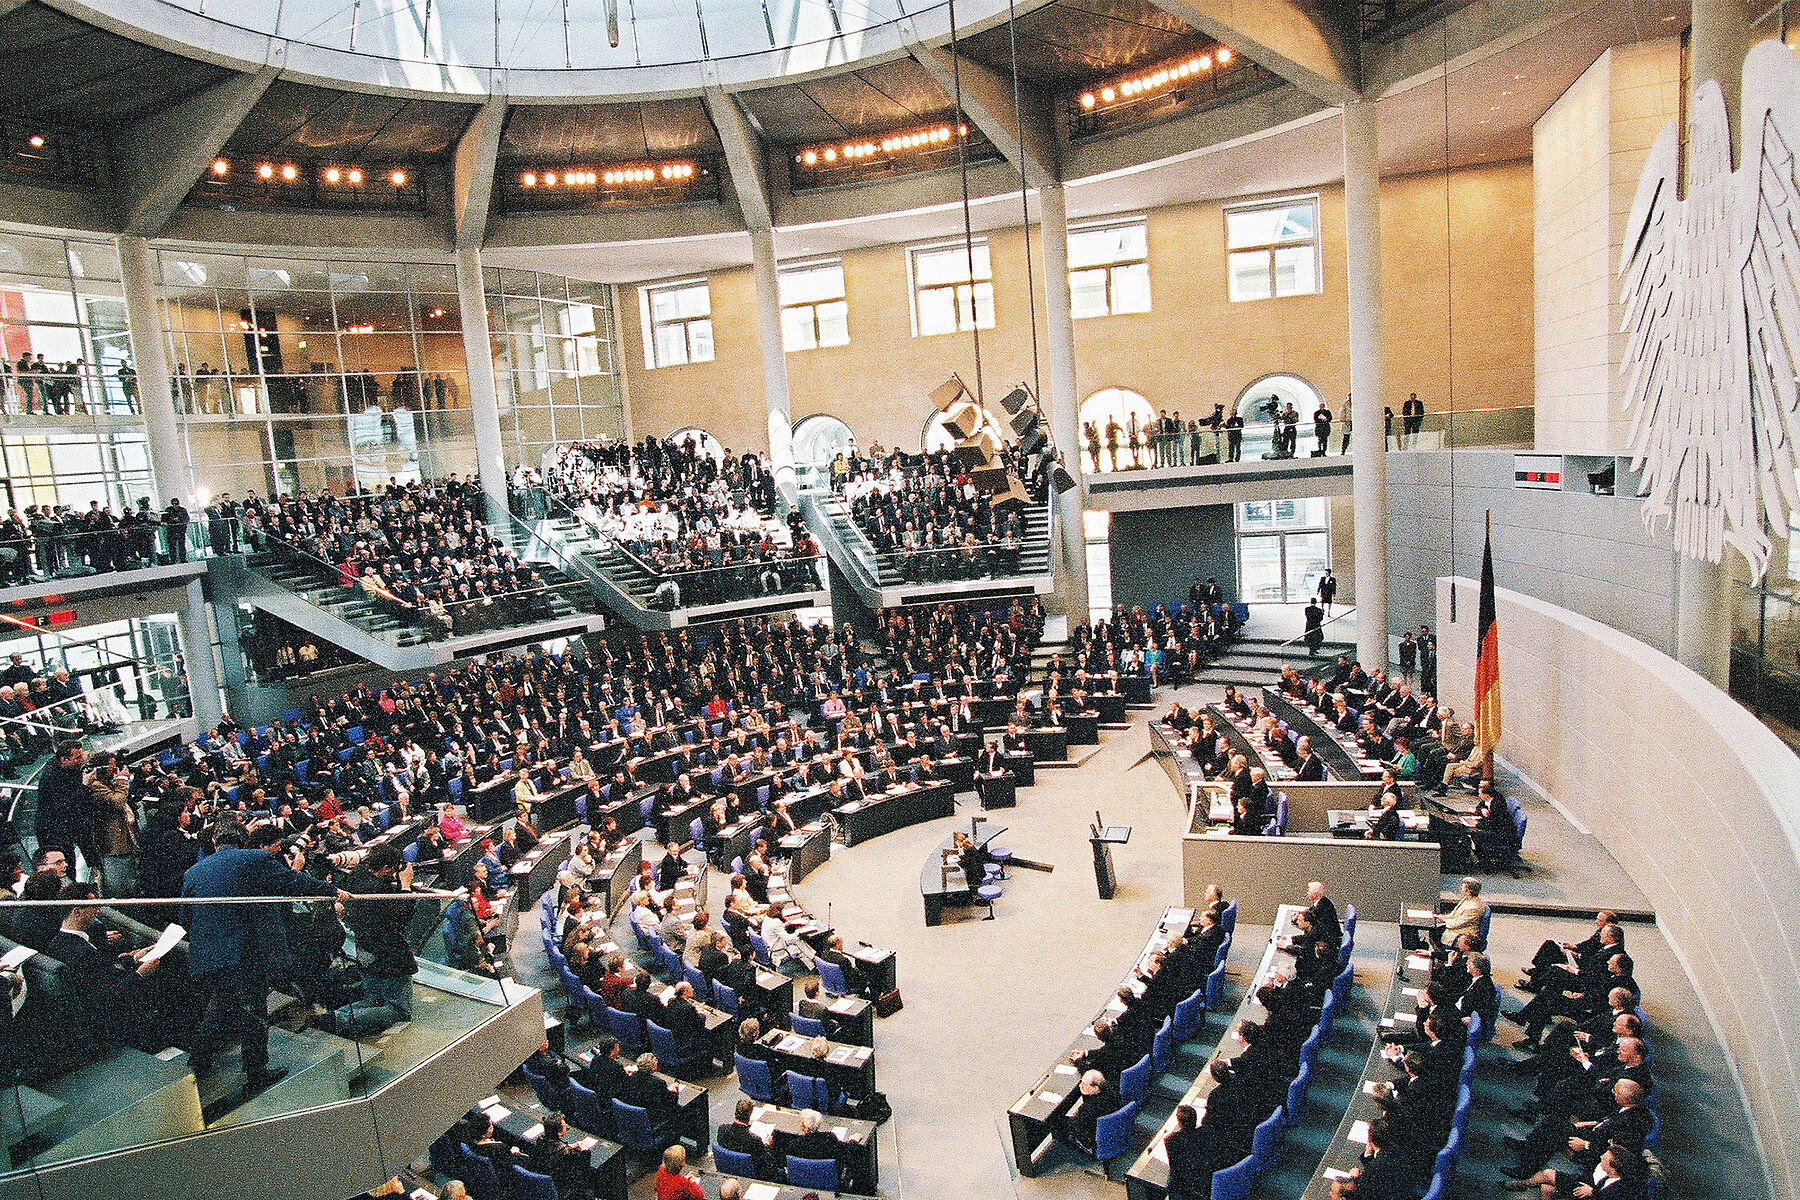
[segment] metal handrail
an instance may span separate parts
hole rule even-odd
[[[1319,628],[1321,632],[1326,627],[1352,614],[1357,610],[1354,606],[1349,606],[1339,613],[1322,622]],[[1309,631],[1303,631],[1300,635],[1277,644],[1277,648],[1286,647],[1303,641]]]

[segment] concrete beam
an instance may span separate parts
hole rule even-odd
[[[1302,0],[1151,0],[1158,7],[1332,105],[1345,104],[1360,92],[1360,70],[1354,50],[1329,23],[1316,20]]]
[[[961,106],[969,121],[985,135],[1032,187],[1041,187],[1059,181],[1060,158],[1049,101],[1021,84],[1015,106],[1012,80],[963,56],[959,62],[946,47],[918,44],[912,48],[913,56],[946,94],[955,96],[960,82]]]
[[[484,240],[491,212],[499,147],[508,107],[505,97],[495,96],[482,105],[470,125],[456,145],[452,162],[452,234],[456,247],[480,246]]]
[[[121,158],[117,205],[121,226],[124,233],[149,237],[161,234],[197,181],[226,144],[227,140],[282,70],[283,51],[276,50],[276,58],[255,73],[232,77],[171,107],[141,119],[118,139]]]
[[[722,142],[729,180],[745,227],[752,231],[773,229],[773,219],[770,192],[765,166],[765,153],[760,138],[743,111],[732,97],[721,88],[708,87],[701,96]]]

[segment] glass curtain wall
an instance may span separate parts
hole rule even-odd
[[[9,509],[60,504],[86,509],[94,501],[119,513],[153,490],[115,250],[111,242],[0,233],[0,444],[0,468]]]
[[[615,323],[608,285],[519,270],[489,267],[484,273],[502,430],[510,462],[540,466],[546,451],[558,443],[624,438],[626,427]]]
[[[169,249],[159,253],[161,301],[170,348],[173,400],[184,434],[195,502],[229,494],[335,491],[474,472],[476,460],[454,267],[448,264],[366,262],[209,254]]]
[[[1244,601],[1302,603],[1316,594],[1318,581],[1330,563],[1331,550],[1329,501],[1324,498],[1300,498],[1238,503],[1235,513],[1239,567],[1239,595]]]

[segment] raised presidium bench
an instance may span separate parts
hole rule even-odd
[[[1341,733],[1329,719],[1309,706],[1292,700],[1275,688],[1266,686],[1261,689],[1265,706],[1300,735],[1312,737],[1313,745],[1334,777],[1352,780],[1360,778],[1379,779],[1382,771],[1381,764],[1365,756],[1351,736]]]
[[[1357,1167],[1367,1146],[1368,1128],[1382,1113],[1373,1096],[1374,1085],[1400,1077],[1402,1072],[1382,1056],[1384,1044],[1379,1035],[1374,1041],[1358,1085],[1312,1179],[1302,1194],[1302,1200],[1330,1200],[1332,1183]],[[1417,1027],[1417,1014],[1430,978],[1430,958],[1402,950],[1397,958],[1394,975],[1379,1032],[1409,1032]],[[1468,1031],[1451,1128],[1454,1147],[1448,1144],[1438,1152],[1435,1173],[1444,1177],[1446,1193],[1460,1147],[1460,1131],[1465,1128],[1472,1099],[1470,1088],[1477,1048],[1484,1035],[1475,1016]]]
[[[563,1137],[563,1142],[589,1151],[588,1177],[595,1194],[601,1200],[626,1200],[628,1191],[627,1152],[622,1144],[570,1127]],[[499,1096],[489,1096],[481,1102],[482,1111],[493,1121],[497,1139],[529,1152],[545,1132],[542,1118],[548,1114],[535,1104],[517,1108],[504,1103]],[[506,1190],[512,1181],[500,1180],[502,1188]]]
[[[1075,1056],[1095,1049],[1103,1045],[1094,1035],[1094,1023],[1121,1010],[1114,995],[1044,1074],[1007,1110],[1014,1161],[1021,1176],[1037,1175],[1039,1154],[1047,1138],[1052,1134],[1055,1119],[1071,1107],[1080,1073]],[[1163,949],[1173,938],[1185,932],[1193,917],[1193,909],[1171,907],[1167,909],[1126,977],[1125,983],[1129,986],[1154,953]]]
[[[1378,817],[1378,811],[1366,808],[1328,810],[1329,828],[1333,835],[1342,838],[1362,838]],[[1399,807],[1398,811],[1402,824],[1402,840],[1425,840],[1429,827],[1428,813]]]
[[[927,927],[940,925],[945,905],[969,905],[975,903],[975,889],[980,886],[980,881],[966,881],[956,860],[955,837],[953,833],[941,841],[931,852],[921,870],[920,884]],[[993,840],[1005,831],[1003,827],[983,821],[974,821],[970,837],[985,850]]]
[[[1254,974],[1246,985],[1244,995],[1229,1025],[1220,1033],[1213,1054],[1176,1106],[1192,1105],[1204,1116],[1206,1098],[1215,1086],[1210,1069],[1213,1060],[1234,1058],[1246,1048],[1234,1036],[1246,1023],[1266,1019],[1267,1013],[1255,997],[1259,988],[1269,980],[1280,964],[1278,940],[1297,933],[1294,917],[1304,906],[1283,904],[1276,913],[1269,942]],[[1159,1200],[1169,1193],[1169,1166],[1162,1139],[1175,1127],[1176,1115],[1172,1110],[1164,1123],[1152,1136],[1147,1148],[1138,1155],[1125,1177],[1127,1200]]]
[[[955,811],[954,791],[951,783],[942,780],[925,785],[904,784],[893,791],[868,796],[864,799],[835,807],[831,811],[846,845],[852,845],[906,826],[953,815]]]

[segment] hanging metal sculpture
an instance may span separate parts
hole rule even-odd
[[[1695,93],[1690,107],[1686,193],[1679,194],[1680,146],[1675,122],[1665,127],[1650,150],[1628,218],[1619,270],[1627,347],[1622,363],[1633,470],[1643,472],[1645,521],[1652,529],[1669,528],[1680,553],[1718,563],[1728,545],[1738,550],[1759,582],[1773,549],[1768,530],[1787,531],[1789,514],[1800,510],[1800,391],[1800,162],[1800,61],[1780,42],[1766,42],[1752,48],[1743,70],[1741,167],[1732,171],[1729,118],[1721,88],[1710,80]]]

